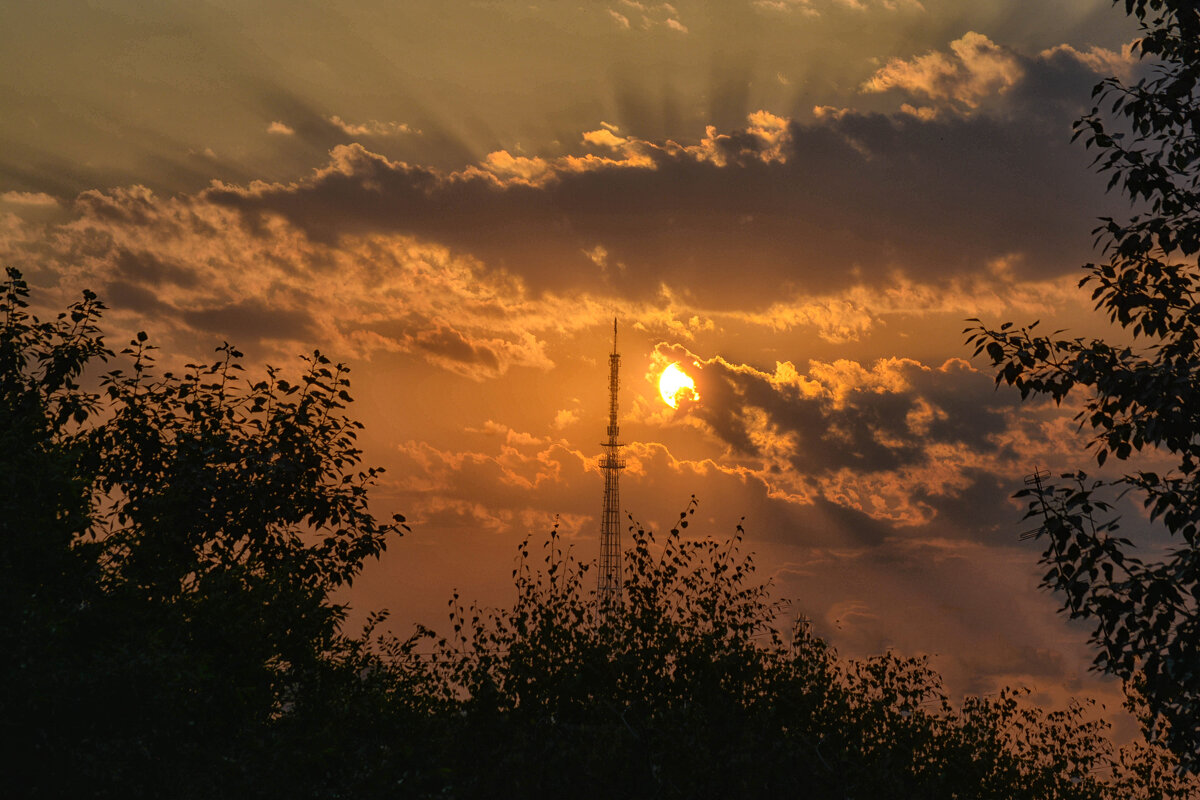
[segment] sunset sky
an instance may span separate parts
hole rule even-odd
[[[1120,688],[1089,673],[1085,631],[1055,614],[1056,600],[1038,590],[1038,545],[1019,541],[1023,505],[1010,497],[1036,464],[1054,471],[1088,465],[1069,409],[1019,402],[964,345],[965,319],[1033,321],[1086,334],[1100,328],[1078,283],[1097,217],[1122,209],[1070,132],[1099,78],[1136,74],[1133,25],[1107,0],[727,0],[720,2],[299,1],[91,2],[5,3],[0,13],[0,261],[23,270],[46,314],[91,288],[110,306],[106,326],[112,346],[144,328],[172,362],[208,358],[227,339],[252,361],[299,369],[298,354],[317,348],[351,365],[366,462],[388,468],[373,498],[379,514],[405,513],[413,528],[353,589],[355,608],[390,607],[398,631],[415,620],[439,625],[452,589],[487,604],[507,603],[516,542],[559,523],[583,561],[597,558],[612,317],[617,317],[623,359],[620,422],[629,468],[621,477],[622,508],[658,528],[698,497],[696,534],[727,537],[741,518],[762,575],[845,654],[928,653],[957,694],[1022,683],[1057,701],[1084,693],[1114,705]],[[661,371],[675,361],[695,380],[699,400],[667,407],[656,388]]]

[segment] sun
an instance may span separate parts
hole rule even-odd
[[[664,369],[659,380],[659,390],[664,401],[673,408],[677,407],[680,397],[689,398],[695,401],[700,399],[696,390],[694,380],[679,367],[678,362],[674,362]]]

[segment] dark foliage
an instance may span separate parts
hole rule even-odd
[[[538,569],[522,544],[513,608],[491,611],[451,603],[452,638],[440,639],[422,629],[406,640],[375,633],[385,615],[374,613],[358,636],[342,631],[345,609],[329,599],[404,527],[400,518],[381,525],[366,509],[366,492],[377,472],[359,471],[344,370],[315,353],[296,385],[269,370],[265,382],[240,381],[237,351],[224,345],[215,364],[159,375],[143,334],[119,357],[105,348],[96,323],[103,306],[90,293],[53,323],[29,317],[25,282],[11,270],[0,301],[0,604],[0,725],[6,793],[23,798],[528,798],[555,797],[701,798],[1062,798],[1066,800],[1184,798],[1188,791],[1159,747],[1144,745],[1114,754],[1086,704],[1047,714],[1012,690],[953,707],[925,661],[888,655],[843,662],[802,621],[785,641],[778,631],[779,609],[741,551],[741,534],[724,543],[684,538],[694,503],[662,543],[638,527],[626,562],[624,603],[601,614],[585,573],[553,531]],[[101,364],[120,360],[128,367],[103,373]]]
[[[626,564],[624,605],[600,614],[595,593],[585,589],[587,567],[577,563],[552,531],[538,569],[532,569],[529,543],[521,545],[514,606],[498,611],[451,603],[452,637],[442,640],[428,664],[427,685],[439,700],[446,727],[429,743],[444,782],[440,791],[455,797],[804,798],[1185,798],[1190,785],[1176,778],[1161,750],[1150,747],[1113,754],[1101,722],[1087,703],[1047,714],[1014,689],[952,707],[936,674],[922,660],[888,654],[859,661],[842,661],[801,619],[785,642],[777,630],[779,606],[770,600],[769,587],[754,581],[752,560],[741,553],[741,532],[728,542],[685,539],[682,533],[694,504],[660,545],[652,533],[635,526]]]
[[[1076,125],[1076,135],[1097,152],[1095,164],[1130,200],[1134,210],[1126,220],[1104,218],[1097,232],[1108,262],[1088,265],[1080,286],[1090,286],[1097,308],[1132,336],[1133,344],[1036,334],[1033,327],[968,328],[976,354],[986,353],[997,369],[997,381],[1017,386],[1023,397],[1046,396],[1059,403],[1078,388],[1086,395],[1077,420],[1095,433],[1090,448],[1098,466],[1112,457],[1123,462],[1144,451],[1172,465],[1166,472],[1135,470],[1114,481],[1095,480],[1078,471],[1034,494],[1029,513],[1044,518],[1046,585],[1062,595],[1067,613],[1095,621],[1096,667],[1124,678],[1143,700],[1143,718],[1151,737],[1163,736],[1190,770],[1200,769],[1200,298],[1200,13],[1192,0],[1125,0],[1125,9],[1141,23],[1140,55],[1150,64],[1150,75],[1129,86],[1112,77],[1095,87],[1096,108]],[[1177,542],[1162,558],[1146,560],[1133,556],[1131,541],[1120,536],[1108,502],[1125,491],[1140,496],[1152,520],[1160,521]]]
[[[29,796],[136,796],[211,797],[238,786],[244,796],[262,776],[264,763],[280,757],[278,738],[303,718],[329,713],[326,703],[346,700],[328,687],[345,678],[353,644],[338,632],[344,609],[329,600],[402,528],[402,519],[381,525],[366,508],[366,492],[377,472],[357,472],[356,424],[341,413],[349,399],[345,370],[315,352],[296,385],[269,370],[267,381],[240,381],[239,352],[225,345],[213,365],[188,365],[185,375],[158,374],[144,333],[121,354],[128,367],[99,374],[100,364],[114,359],[95,325],[103,306],[90,292],[52,323],[27,315],[27,288],[19,273],[9,269],[0,304],[0,655],[4,686],[0,726],[10,766],[5,783],[37,787]]]

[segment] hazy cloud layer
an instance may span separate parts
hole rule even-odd
[[[1081,97],[1078,84],[1115,74],[1127,79],[1137,64],[1129,44],[1117,52],[1093,45],[1082,51],[1063,43],[1034,55],[1025,55],[996,43],[981,33],[969,31],[950,43],[947,51],[933,51],[910,58],[892,58],[863,84],[862,90],[869,93],[900,92],[918,102],[932,105],[902,105],[905,112],[930,120],[943,110],[964,115],[978,110],[983,105],[1002,106],[1004,98],[1016,88],[1034,89],[1023,97],[1026,105],[1054,100],[1060,89],[1073,89],[1061,93],[1065,96]]]
[[[212,26],[208,38],[132,47],[80,36],[97,74],[77,67],[70,96],[24,92],[0,122],[7,149],[0,172],[0,262],[21,268],[36,287],[44,316],[90,287],[109,303],[110,344],[142,328],[175,359],[206,357],[223,338],[273,362],[317,346],[352,362],[368,461],[389,468],[374,502],[407,515],[415,529],[364,582],[355,603],[393,606],[402,618],[437,622],[448,590],[506,603],[512,545],[557,523],[585,561],[595,556],[612,317],[619,317],[622,354],[623,512],[660,529],[697,494],[697,534],[728,535],[742,518],[761,565],[834,642],[852,652],[935,652],[957,688],[985,691],[1006,680],[1052,684],[1058,694],[1098,685],[1081,676],[1084,650],[1037,587],[1036,554],[1016,540],[1022,509],[1009,498],[1031,467],[1072,468],[1081,449],[1070,409],[1022,404],[964,359],[963,318],[1081,317],[1076,266],[1089,258],[1093,220],[1111,204],[1069,132],[1098,77],[1137,71],[1114,35],[1062,37],[1041,5],[890,0],[759,0],[713,6],[615,0],[589,8],[473,3],[470,12],[410,3],[338,9],[357,33],[312,53],[288,26],[264,29],[234,8],[191,12]],[[659,372],[675,360],[695,378],[700,399],[668,409],[655,390]],[[1087,30],[1098,11],[1072,3],[1070,31]],[[174,12],[163,5],[146,29],[171,32]],[[94,8],[80,18],[104,31],[120,23]],[[316,6],[289,12],[310,22],[331,19]],[[93,104],[98,79],[123,91]],[[239,44],[226,15],[254,29]],[[140,127],[150,105],[168,125]],[[142,77],[176,74],[156,88]]]
[[[616,307],[640,325],[688,340],[719,322],[783,329],[811,327],[829,342],[852,342],[879,324],[880,314],[971,308],[1003,293],[1004,305],[1045,296],[1046,280],[1073,271],[1086,225],[1079,196],[1093,183],[1057,143],[1047,144],[1036,122],[1018,124],[991,115],[929,120],[842,111],[800,123],[760,110],[736,130],[722,133],[711,126],[695,143],[648,142],[605,122],[580,135],[578,154],[549,159],[497,152],[455,173],[393,161],[358,144],[335,146],[327,164],[299,183],[218,184],[198,194],[162,197],[140,186],[84,192],[54,220],[9,216],[0,252],[17,266],[111,290],[129,307],[165,324],[284,344],[317,338],[352,352],[405,351],[479,379],[502,374],[513,365],[550,367],[543,332],[588,326]],[[46,195],[8,193],[11,208],[52,208]]]
[[[1071,51],[1059,50],[1044,57],[1021,58],[973,33],[955,42],[954,57],[936,53],[883,67],[867,86],[877,90],[902,89],[918,100],[939,100],[969,111],[993,96],[1008,95],[995,114],[940,115],[822,112],[806,122],[757,111],[736,131],[707,130],[695,144],[647,140],[608,124],[581,133],[575,154],[551,158],[495,151],[480,163],[452,173],[389,159],[356,144],[334,147],[330,163],[303,181],[214,187],[201,196],[205,202],[237,211],[251,230],[281,216],[314,241],[333,245],[342,237],[384,232],[430,239],[522,279],[533,293],[590,290],[641,300],[655,296],[664,285],[712,308],[761,304],[763,281],[790,293],[822,293],[901,277],[931,283],[978,272],[997,259],[1010,259],[1021,278],[1073,271],[1095,206],[1098,183],[1085,169],[1086,156],[1067,142],[1071,117],[1049,88],[1078,99],[1096,74]],[[1037,85],[1036,104],[1022,89]]]

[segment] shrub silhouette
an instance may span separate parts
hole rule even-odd
[[[51,323],[28,315],[28,285],[10,268],[0,296],[0,559],[0,642],[4,687],[0,732],[10,744],[8,785],[30,787],[29,796],[214,796],[232,790],[245,794],[268,773],[275,734],[359,690],[351,684],[333,692],[354,645],[339,632],[345,609],[329,599],[403,528],[402,518],[378,523],[366,506],[366,493],[378,471],[358,471],[357,424],[342,413],[350,397],[344,368],[314,352],[298,384],[269,369],[265,381],[241,380],[240,352],[225,344],[213,365],[189,365],[183,375],[159,374],[144,332],[121,352],[129,366],[82,377],[116,356],[103,342],[97,322],[105,306],[90,292]]]
[[[800,619],[785,640],[778,628],[783,607],[771,599],[769,585],[755,582],[753,560],[743,552],[742,529],[727,542],[683,537],[695,507],[695,498],[661,542],[642,526],[631,526],[632,549],[626,555],[624,604],[602,613],[586,572],[554,527],[535,562],[528,539],[520,545],[514,606],[497,610],[451,602],[452,636],[438,641],[427,674],[447,726],[435,757],[445,778],[443,790],[457,797],[675,797],[1048,798],[1186,797],[1190,784],[1173,776],[1170,757],[1150,746],[1115,753],[1090,703],[1048,713],[1028,701],[1026,692],[1008,689],[991,698],[968,698],[956,711],[926,660],[889,654],[845,662]]]

